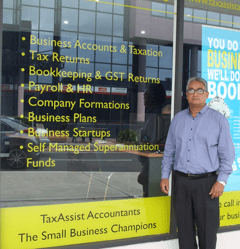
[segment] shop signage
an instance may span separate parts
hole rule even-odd
[[[224,114],[228,119],[230,126],[231,133],[235,148],[236,157],[233,163],[233,173],[230,175],[225,191],[233,191],[240,190],[240,32],[236,30],[216,27],[204,26],[202,28],[202,77],[208,81],[209,98],[208,101],[215,102],[215,108]]]

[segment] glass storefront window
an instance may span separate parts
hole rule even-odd
[[[156,16],[165,17],[166,15],[166,4],[161,3],[157,3],[153,2],[152,5],[152,10],[153,8],[152,15]]]
[[[74,9],[64,8],[62,8],[62,20],[61,25],[62,23],[62,28],[63,30],[72,31],[77,31],[78,13],[78,11]]]
[[[6,8],[13,8],[13,0],[4,0],[3,3],[3,7]]]
[[[199,23],[206,23],[206,13],[208,12],[201,10],[195,9],[193,10],[193,14],[194,16],[193,21]]]
[[[219,13],[213,12],[208,11],[207,14],[207,19],[208,17],[207,22],[207,24],[214,25],[219,25],[220,15]]]
[[[26,5],[30,5],[39,6],[39,0],[22,0],[22,4]]]
[[[12,236],[7,248],[14,248],[13,243],[20,244],[22,248],[41,248],[52,246],[64,246],[76,243],[90,243],[102,241],[166,234],[170,232],[171,197],[163,195],[159,188],[161,173],[161,163],[167,134],[171,118],[172,98],[178,99],[182,110],[188,107],[185,90],[188,78],[196,75],[205,77],[209,83],[209,100],[214,98],[214,94],[223,97],[231,115],[228,120],[235,144],[239,144],[239,130],[235,124],[239,123],[239,79],[238,74],[239,38],[240,16],[236,9],[221,8],[194,1],[186,1],[184,10],[183,55],[177,58],[183,61],[182,74],[182,86],[177,95],[171,96],[177,91],[172,91],[173,75],[177,68],[173,68],[173,58],[175,38],[172,34],[175,14],[172,0],[167,1],[109,0],[104,1],[84,0],[30,0],[8,1],[4,0],[3,7],[1,122],[5,119],[24,123],[26,128],[17,131],[10,135],[5,132],[0,144],[5,146],[1,163],[2,172],[1,181],[1,197],[5,206],[4,210],[6,219],[11,219],[16,230],[7,229],[7,233]],[[32,233],[41,237],[43,231],[48,231],[53,235],[66,230],[67,238],[52,239],[50,245],[44,240],[21,242],[19,234],[25,231],[30,235],[32,228]],[[235,192],[235,184],[239,179],[239,154],[233,166],[234,171],[226,188],[226,192]],[[54,217],[62,214],[65,218],[70,214],[73,220],[60,221],[57,227],[47,221],[45,214]],[[221,226],[236,225],[236,219],[221,219]],[[11,216],[22,205],[21,216]],[[141,229],[129,231],[131,225],[137,227]],[[237,213],[222,207],[227,213]],[[120,226],[129,230],[122,232]],[[176,81],[174,85],[178,87],[180,83]]]
[[[147,57],[146,60],[146,66],[151,67],[158,67],[158,58],[156,57]],[[149,50],[153,51],[158,52],[158,46],[156,45],[148,45],[147,44],[146,49]]]
[[[105,1],[106,3],[107,4],[103,3],[97,3],[97,11],[104,12],[112,13],[113,7],[114,6],[110,3],[113,3],[113,0],[107,0]]]
[[[127,53],[121,53],[120,51],[122,47],[123,46],[127,47],[128,43],[123,41],[123,39],[121,38],[113,37],[113,46],[117,48],[116,49],[118,52],[113,53],[112,58],[112,62],[118,64],[125,64],[126,66],[127,62]]]
[[[106,14],[98,12],[97,13],[97,22],[96,33],[99,34],[108,35],[112,35],[112,24],[113,20],[112,19],[112,15],[110,14]]]
[[[42,30],[53,31],[54,29],[54,10],[52,9],[46,9],[40,8],[40,30]]]
[[[80,8],[82,9],[86,9],[94,11],[96,8],[96,2],[87,1],[83,0],[80,0]]]
[[[41,0],[40,5],[41,7],[45,7],[54,8],[54,0]]]
[[[6,9],[3,14],[3,23],[8,24],[13,24],[13,10]]]
[[[111,40],[112,40],[110,36],[97,36],[96,39],[96,43],[100,50],[96,51],[96,61],[99,62],[111,63],[111,51],[110,53]]]
[[[95,12],[88,11],[82,10],[80,10],[79,13],[79,31],[82,32],[91,33],[95,33]]]
[[[233,19],[233,27],[236,28],[240,29],[240,17],[238,16],[234,16]]]
[[[113,35],[116,36],[123,36],[123,29],[124,17],[119,15],[114,15],[113,18]]]
[[[22,11],[21,20],[31,21],[31,28],[34,30],[38,30],[39,20],[39,8],[33,7],[22,6]]]
[[[168,68],[168,69],[172,68],[172,47],[166,46],[160,46],[159,52],[160,51],[161,51],[163,55],[162,57],[159,57],[159,67],[164,68]]]
[[[171,13],[166,13],[168,14],[167,15],[168,18],[172,18],[175,16],[173,14],[169,14],[172,13],[174,13],[174,6],[172,5],[167,5],[167,12],[170,12]]]
[[[233,19],[232,21],[232,15],[225,14],[221,14],[221,21],[220,22],[222,26],[228,27],[232,27],[232,23]]]
[[[193,9],[189,8],[184,8],[184,21],[190,21],[194,20],[192,19],[193,13]]]
[[[114,0],[114,13],[117,14],[124,14],[124,0]]]
[[[78,8],[78,0],[62,0],[62,6],[67,7],[74,8]]]

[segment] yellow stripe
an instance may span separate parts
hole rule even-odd
[[[170,14],[176,15],[176,13],[174,12],[170,12],[164,11],[153,9],[146,8],[135,6],[121,4],[115,3],[106,2],[102,1],[90,0],[84,0],[87,1],[100,3],[113,5],[118,6],[130,8],[135,9],[150,11],[154,12],[158,12]],[[183,16],[188,17],[199,19],[207,20],[217,22],[227,23],[236,25],[240,25],[240,23],[236,23],[225,21],[223,21],[212,19],[200,17],[185,15]]]

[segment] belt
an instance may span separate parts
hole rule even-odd
[[[218,175],[218,171],[211,172],[202,174],[188,174],[175,170],[175,172],[179,175],[190,178],[191,179],[195,179],[206,178],[211,176]]]

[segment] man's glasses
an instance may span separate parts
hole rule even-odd
[[[195,94],[193,93],[197,92],[197,94],[202,94],[206,91],[204,89],[200,88],[198,89],[194,90],[196,89],[188,89],[187,92],[189,94]]]

